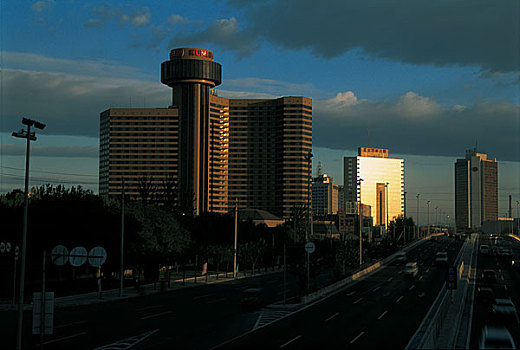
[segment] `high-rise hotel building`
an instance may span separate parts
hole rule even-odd
[[[344,197],[346,203],[356,202],[371,206],[371,214],[374,224],[380,226],[386,226],[386,224],[399,216],[404,215],[404,159],[388,158],[388,149],[359,147],[357,157],[344,157]]]
[[[125,177],[126,192],[138,196],[139,179],[146,177],[156,184],[158,191],[165,175],[173,177],[179,193],[178,203],[182,206],[190,205],[196,215],[205,212],[228,212],[238,200],[238,206],[265,210],[282,217],[289,217],[293,207],[306,205],[309,195],[308,186],[311,174],[310,164],[307,157],[312,149],[312,100],[304,97],[283,97],[275,99],[228,99],[219,96],[211,89],[221,83],[221,65],[214,62],[212,51],[192,48],[181,48],[170,51],[170,60],[161,64],[161,81],[172,88],[172,105],[168,108],[128,109],[110,109],[101,113],[100,182],[99,192],[103,195],[112,195],[121,193],[121,176]]]
[[[484,221],[496,221],[498,217],[498,164],[496,159],[488,159],[486,154],[482,153],[478,153],[476,149],[467,150],[465,159],[457,159],[455,163],[455,219],[457,228],[465,229],[470,228],[478,228],[482,226]]]

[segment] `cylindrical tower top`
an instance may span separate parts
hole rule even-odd
[[[170,60],[166,61],[161,64],[161,82],[171,87],[184,83],[198,83],[207,85],[213,87],[221,84],[222,66],[218,63],[213,61],[213,53],[209,50],[198,48],[177,48],[170,51]]]
[[[177,48],[170,51],[170,60],[179,59],[200,59],[213,61],[213,55],[212,51],[204,49],[198,48]]]

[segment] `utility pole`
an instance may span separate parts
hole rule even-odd
[[[18,306],[17,344],[16,346],[17,350],[22,349],[22,334],[23,316],[24,294],[25,271],[26,253],[27,220],[28,218],[28,203],[29,189],[28,191],[29,178],[30,141],[36,141],[35,131],[31,132],[31,125],[41,130],[44,129],[46,125],[37,121],[25,118],[22,118],[22,124],[27,126],[27,132],[23,128],[18,132],[13,132],[12,136],[26,139],[26,153],[25,176],[24,207],[24,213],[22,239],[20,273],[20,282]]]
[[[430,202],[428,199],[427,204],[427,223],[428,227],[427,230],[427,234],[429,237],[430,233]]]
[[[520,201],[516,201],[517,207],[517,219],[516,217],[517,223],[517,235],[520,235],[520,220],[519,209]]]
[[[435,209],[435,216],[436,214],[435,219],[435,225],[438,225],[438,206],[436,206]]]
[[[389,216],[388,209],[388,188],[389,182],[386,182],[385,185],[385,190],[386,208],[385,210],[386,214],[386,221],[385,228],[388,233]]]
[[[359,179],[358,183],[359,189],[359,194],[360,192],[359,199],[358,211],[359,219],[359,264],[361,267],[363,261],[362,256],[362,233],[363,217],[362,210],[361,205],[362,207],[361,194],[361,184],[363,180],[364,179]]]
[[[313,154],[309,151],[305,158],[308,163],[308,194],[307,211],[307,215],[309,223],[306,230],[306,243],[309,242],[309,236],[312,235],[313,228],[311,204],[311,198],[312,194],[311,193],[312,171],[312,160]],[[307,290],[309,290],[310,282],[310,253],[306,251],[306,256],[307,278]]]
[[[419,234],[420,236],[419,229],[419,200],[420,194],[418,194],[416,195],[417,201],[417,213],[416,211],[417,217],[417,225],[416,223],[417,229],[417,237],[415,238],[419,239]]]
[[[235,279],[237,276],[237,236],[238,216],[238,199],[235,199],[235,220],[234,239],[234,253],[233,272],[233,278]]]
[[[119,297],[123,296],[124,271],[124,264],[123,266],[124,260],[124,227],[125,205],[125,188],[124,177],[121,177],[122,185],[122,190],[121,195],[122,193],[121,206],[121,224],[120,247],[120,280],[119,293]]]

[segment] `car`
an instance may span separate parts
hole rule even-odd
[[[438,265],[447,265],[448,263],[448,257],[447,252],[437,252],[435,258],[435,264]]]
[[[485,244],[481,245],[480,244],[479,250],[480,254],[486,255],[490,253],[490,250],[488,245],[483,245]]]
[[[264,303],[263,292],[264,291],[260,288],[251,288],[247,289],[242,292],[241,303],[241,307],[244,309],[252,309],[262,307]]]
[[[399,264],[402,264],[406,263],[407,259],[407,257],[406,252],[398,252],[396,255],[395,262]]]
[[[495,295],[493,289],[488,287],[479,287],[477,288],[476,299],[477,301],[483,304],[491,305],[495,303]]]
[[[481,336],[479,342],[479,349],[516,349],[514,341],[511,335],[508,330],[504,327],[495,327],[485,326],[482,331]]]
[[[482,278],[485,283],[495,283],[497,280],[497,275],[495,271],[493,270],[488,269],[484,270],[482,274]]]
[[[405,276],[411,277],[415,277],[418,273],[418,266],[416,262],[408,262],[405,266]]]
[[[501,247],[498,251],[498,256],[502,258],[511,258],[513,254],[511,248],[503,247]]]
[[[520,269],[520,259],[512,259],[511,262],[511,267],[514,269]]]
[[[507,321],[511,320],[518,323],[518,316],[516,308],[514,304],[511,299],[507,298],[502,299],[496,299],[492,306],[492,310],[493,314],[501,320]]]

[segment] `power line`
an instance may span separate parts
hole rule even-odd
[[[52,180],[44,178],[32,177],[31,175],[30,179],[33,181],[43,182],[54,183],[61,184],[59,183],[78,184],[85,184],[96,185],[99,183],[97,182],[82,181],[68,180]],[[0,175],[2,175],[8,178],[20,180],[24,180],[24,176],[13,174],[0,173]]]
[[[96,177],[99,175],[95,174],[85,174],[69,173],[55,172],[40,170],[36,170],[31,169],[31,172],[37,172],[53,174],[60,175],[79,176],[83,176],[87,177],[88,176],[92,177]],[[14,170],[19,170],[23,171],[25,169],[19,168],[3,166],[0,166],[0,168],[2,168]]]

